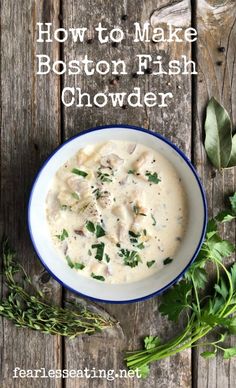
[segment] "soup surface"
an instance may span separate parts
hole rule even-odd
[[[62,257],[74,271],[78,271],[82,275],[110,283],[118,283],[131,282],[150,276],[159,271],[165,265],[171,265],[183,237],[187,223],[187,203],[184,189],[173,165],[162,155],[144,145],[121,141],[110,141],[105,143],[87,146],[79,151],[58,170],[52,182],[46,201],[46,208],[48,224],[53,242],[58,251],[58,255]]]

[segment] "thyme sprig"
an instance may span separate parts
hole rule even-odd
[[[107,328],[114,326],[115,322],[109,318],[105,318],[98,314],[93,312],[77,303],[70,303],[73,308],[62,307],[49,303],[45,298],[42,292],[33,286],[32,281],[23,268],[15,260],[15,254],[10,248],[7,240],[5,238],[2,243],[2,257],[3,269],[2,273],[4,278],[7,289],[7,295],[0,302],[0,315],[12,321],[17,326],[23,328],[28,328],[49,334],[65,336],[73,339],[79,335],[86,334],[90,335]],[[20,280],[17,279],[20,275]]]

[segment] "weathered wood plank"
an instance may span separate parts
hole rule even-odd
[[[194,140],[194,156],[195,164],[200,174],[206,188],[210,217],[225,206],[225,198],[235,191],[235,169],[226,170],[222,173],[215,171],[207,160],[205,152],[202,143],[204,137],[203,130],[203,121],[205,113],[205,108],[208,100],[211,96],[215,96],[228,110],[232,118],[235,126],[236,118],[236,84],[235,80],[236,70],[235,58],[236,54],[236,26],[235,22],[236,16],[236,12],[235,1],[209,1],[197,0],[197,27],[199,36],[198,43],[197,57],[199,72],[197,86],[197,94],[195,122],[196,124]],[[206,361],[200,357],[201,350],[195,352],[193,360],[194,370],[193,380],[195,388],[235,387],[236,363],[235,359],[223,361],[222,354],[215,359]],[[231,224],[225,227],[225,235],[233,241],[235,240],[235,224]],[[220,52],[218,47],[224,47],[226,52]],[[235,346],[235,339],[231,338],[231,346]]]
[[[26,269],[36,280],[41,278],[43,270],[33,251],[28,235],[26,225],[26,211],[29,192],[33,177],[42,162],[60,141],[60,118],[59,79],[55,76],[36,76],[36,51],[44,51],[54,59],[58,58],[58,44],[52,43],[41,46],[36,44],[36,22],[41,21],[47,22],[52,21],[58,27],[59,1],[55,0],[23,1],[12,1],[2,0],[1,5],[1,106],[1,217],[1,234],[6,233],[11,243],[18,253],[19,259]],[[44,367],[48,369],[57,369],[61,366],[60,338],[48,336],[29,330],[16,328],[6,320],[1,320],[1,374],[0,385],[7,388],[28,387],[40,388],[45,387],[61,387],[60,380],[46,379],[12,379],[13,369],[19,367],[26,370]],[[49,295],[60,302],[60,288],[56,282],[52,282],[48,288]]]
[[[191,58],[191,49],[189,44],[156,45],[152,43],[132,44],[132,37],[128,36],[126,40],[116,48],[109,44],[100,45],[95,38],[91,44],[74,44],[69,41],[64,44],[64,55],[66,61],[77,58],[82,58],[86,53],[94,60],[124,59],[127,63],[129,70],[129,75],[122,75],[116,85],[110,85],[111,75],[88,77],[83,75],[75,76],[64,75],[64,86],[78,86],[93,95],[99,91],[112,90],[131,92],[134,86],[140,86],[143,93],[149,91],[162,91],[173,90],[176,99],[167,107],[162,110],[158,108],[142,109],[127,107],[127,109],[113,108],[109,105],[103,108],[78,108],[72,107],[64,109],[64,118],[65,134],[67,138],[82,130],[98,125],[116,123],[125,123],[147,127],[163,134],[171,139],[190,156],[191,152],[191,77],[185,75],[176,77],[157,77],[145,75],[136,79],[132,78],[131,73],[136,70],[133,59],[136,54],[144,53],[157,54],[159,50],[166,60],[178,58],[182,53]],[[148,334],[157,334],[164,338],[176,333],[177,328],[171,326],[157,314],[158,297],[147,301],[130,305],[106,305],[107,309],[118,318],[124,330],[124,338],[116,333],[83,338],[65,342],[65,367],[77,368],[115,369],[124,368],[122,350],[140,348],[140,338]],[[101,20],[105,26],[121,25],[131,30],[133,23],[137,21],[143,22],[148,20],[157,7],[157,2],[150,0],[144,2],[140,0],[134,2],[116,1],[117,2],[97,0],[89,4],[84,0],[78,2],[72,0],[63,2],[63,24],[65,28],[76,26],[89,27],[89,38],[94,38],[94,28]],[[191,386],[191,352],[187,351],[181,354],[153,365],[150,378],[140,381],[136,379],[117,380],[113,383],[115,387],[134,387],[182,388]],[[71,379],[66,381],[66,388],[91,387],[107,387],[109,383],[104,379],[87,380],[83,379]],[[190,1],[185,1],[180,17],[183,27],[189,26],[191,18]],[[158,1],[158,7],[162,8],[171,5],[172,1]],[[170,6],[167,13],[170,17],[165,18],[164,22],[171,21],[172,14]],[[120,20],[123,14],[127,14],[129,18],[125,22]]]

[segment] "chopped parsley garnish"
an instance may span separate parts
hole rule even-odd
[[[96,227],[96,231],[95,233],[97,238],[99,238],[105,235],[105,231],[102,227],[101,225],[97,224]]]
[[[132,169],[128,170],[128,174],[135,174],[135,170],[130,170]]]
[[[121,249],[118,253],[119,256],[123,258],[124,262],[124,264],[130,266],[131,268],[135,267],[140,263],[138,262],[142,262],[142,261],[139,255],[136,251],[130,251],[127,249]]]
[[[60,241],[64,241],[68,236],[69,238],[69,235],[66,229],[63,229],[61,234],[60,235],[56,235],[56,236]]]
[[[106,172],[102,172],[100,167],[97,172],[97,177],[99,178],[101,182],[112,182],[111,175]]]
[[[131,237],[138,238],[140,237],[140,234],[138,233],[132,232],[134,231],[129,230],[129,234]]]
[[[81,176],[85,178],[85,177],[89,174],[84,171],[80,170],[76,168],[74,168],[70,171],[73,173],[77,175]]]
[[[80,199],[79,195],[75,192],[72,192],[71,194],[74,199],[79,200]]]
[[[96,252],[95,259],[99,260],[97,261],[102,261],[104,252],[105,245],[102,241],[101,243],[95,244],[92,245],[92,249],[96,249],[97,250]]]
[[[88,253],[89,254],[87,255],[92,256],[92,252],[89,248]]]
[[[145,175],[146,176],[148,177],[148,181],[153,183],[157,184],[162,181],[161,180],[160,178],[159,178],[157,173],[155,173],[157,172],[153,173],[147,171]]]
[[[86,222],[86,227],[89,232],[94,233],[95,231],[95,226],[93,222],[89,221]]]
[[[91,276],[91,277],[97,280],[101,281],[105,281],[105,278],[104,277],[100,275],[95,275],[92,271]]]
[[[130,241],[132,245],[139,249],[144,249],[144,244],[142,241],[140,244],[139,240],[138,240],[141,235],[140,233],[136,233],[130,230],[129,233]]]
[[[167,258],[163,260],[163,264],[165,265],[170,264],[173,260],[173,258],[167,257]]]
[[[153,261],[148,261],[146,264],[149,269],[152,265],[156,264],[155,263],[155,260],[151,260]]]
[[[96,237],[99,238],[105,235],[106,234],[104,229],[103,229],[101,225],[97,224],[96,227],[93,222],[89,221],[87,221],[86,224],[86,228],[87,228],[89,232],[94,233],[95,233]]]
[[[151,217],[153,221],[152,225],[155,226],[156,226],[157,223],[155,218],[153,214],[151,214]]]
[[[144,248],[144,243],[142,242],[140,243],[136,246],[138,249],[144,249],[145,247]]]
[[[102,194],[100,189],[98,188],[97,188],[91,192],[95,195],[96,199],[99,199],[100,198]]]
[[[85,265],[81,263],[75,262],[72,261],[68,255],[67,254],[66,259],[68,264],[70,268],[78,269],[79,270],[83,270],[85,267]]]
[[[110,258],[108,254],[105,253],[105,259],[108,264],[110,262]]]

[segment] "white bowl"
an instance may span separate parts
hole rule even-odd
[[[204,239],[207,221],[207,208],[205,194],[195,169],[185,155],[174,145],[160,135],[138,127],[123,125],[114,125],[110,126],[99,127],[80,133],[63,144],[46,160],[35,179],[30,196],[28,210],[28,222],[31,239],[38,256],[44,266],[53,277],[61,284],[72,291],[93,299],[111,303],[125,303],[139,301],[161,293],[181,278],[196,256]],[[82,276],[67,265],[66,261],[58,259],[58,253],[52,242],[46,217],[45,206],[45,201],[52,180],[59,167],[63,164],[79,150],[89,144],[104,142],[110,140],[125,140],[140,143],[157,151],[162,154],[174,165],[185,188],[188,200],[189,218],[187,231],[173,262],[169,265],[164,267],[158,273],[139,281],[126,284],[109,284],[101,282]]]

